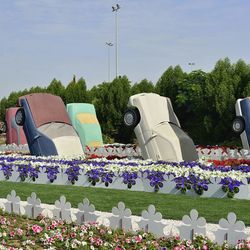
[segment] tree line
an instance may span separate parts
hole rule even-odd
[[[219,144],[240,144],[239,138],[234,135],[231,128],[233,120],[235,116],[235,104],[237,99],[250,96],[250,65],[239,59],[236,63],[231,63],[229,58],[218,60],[211,72],[205,72],[201,70],[196,70],[189,73],[184,72],[180,66],[170,66],[166,70],[155,84],[145,79],[133,85],[127,76],[117,77],[111,82],[104,82],[88,90],[86,86],[86,81],[82,78],[78,79],[74,76],[72,80],[66,87],[57,79],[53,79],[47,87],[43,88],[37,86],[17,92],[12,92],[8,98],[2,98],[0,102],[0,119],[5,120],[5,109],[16,105],[18,97],[30,93],[45,92],[60,96],[63,100],[65,104],[70,103],[90,103],[94,104],[99,122],[101,126],[105,142],[113,142],[111,141],[126,143],[134,142],[135,137],[133,132],[124,126],[123,121],[123,115],[127,107],[128,100],[131,95],[144,92],[146,93],[153,92],[170,98],[172,102],[173,107],[182,127],[193,139],[196,144],[210,145]]]

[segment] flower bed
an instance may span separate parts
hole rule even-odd
[[[0,180],[19,181],[25,181],[37,183],[51,183],[64,185],[69,184],[88,186],[109,187],[119,189],[128,189],[153,192],[174,193],[185,193],[193,195],[199,195],[211,197],[224,197],[224,196],[249,199],[250,168],[248,160],[238,160],[239,165],[235,165],[235,160],[231,160],[234,164],[230,164],[229,158],[226,164],[212,161],[190,162],[182,162],[178,163],[174,162],[133,160],[124,159],[120,160],[117,159],[109,160],[101,158],[88,160],[79,158],[65,159],[54,157],[39,157],[20,155],[0,155]]]
[[[53,220],[39,216],[38,220],[33,220],[14,215],[5,214],[0,210],[0,249],[7,249],[11,250],[18,249],[88,249],[112,249],[116,250],[133,249],[172,249],[176,250],[187,249],[218,249],[250,249],[250,242],[246,240],[239,241],[235,247],[230,247],[225,243],[221,246],[213,242],[206,237],[198,235],[195,236],[193,240],[181,240],[179,236],[171,236],[158,238],[151,234],[139,231],[137,232],[126,232],[122,230],[116,230],[94,223],[90,223],[82,225],[68,224],[60,220]]]

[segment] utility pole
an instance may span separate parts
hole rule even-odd
[[[108,82],[110,82],[110,47],[114,46],[113,45],[113,43],[111,42],[106,42],[106,44],[108,47]]]
[[[116,54],[116,79],[118,76],[118,26],[117,13],[120,8],[120,5],[118,4],[114,5],[116,6],[112,6],[112,12],[115,12],[115,25],[116,29],[115,36]]]

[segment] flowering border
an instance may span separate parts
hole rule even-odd
[[[87,160],[80,157],[69,158],[47,157],[39,157],[20,155],[0,155],[0,180],[19,181],[23,181],[39,183],[72,184],[86,186],[95,186],[128,189],[144,191],[172,193],[171,187],[180,191],[180,193],[193,193],[191,191],[199,195],[206,195],[212,185],[217,185],[220,190],[225,192],[228,197],[244,198],[249,199],[249,193],[243,194],[244,187],[248,186],[250,182],[250,167],[245,160],[241,165],[234,166],[216,164],[212,161],[190,162],[167,162],[161,161],[120,159],[108,160],[103,158]]]

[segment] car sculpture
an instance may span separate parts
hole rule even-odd
[[[97,118],[95,108],[93,104],[85,103],[70,103],[68,104],[67,105],[67,110],[73,126],[77,132],[80,138],[83,148],[86,146],[93,147],[98,147],[103,146],[103,142],[101,128]]]
[[[63,102],[59,96],[45,93],[35,93],[19,97],[19,108],[16,113],[15,118],[17,124],[23,127],[31,154],[36,155],[48,156],[53,155],[65,156],[74,155],[83,155],[83,151],[80,140],[72,125]]]
[[[250,148],[249,145],[250,147],[250,97],[248,97],[246,98],[238,99],[235,104],[236,116],[233,122],[232,128],[235,133],[240,136],[242,143],[243,148],[248,149]]]
[[[6,143],[9,144],[14,144],[18,145],[23,144],[27,144],[27,142],[26,137],[24,132],[23,127],[18,126],[16,122],[15,117],[16,111],[20,108],[16,107],[12,107],[7,109],[6,110],[5,118],[6,122],[6,128],[7,126],[6,133]]]
[[[179,121],[174,112],[170,99],[153,93],[140,93],[142,94],[137,94],[130,97],[128,103],[128,108],[124,115],[124,122],[126,126],[134,128],[135,133],[141,150],[142,156],[145,159],[172,161],[193,161],[198,159],[198,155],[194,144],[191,138],[181,129]]]

